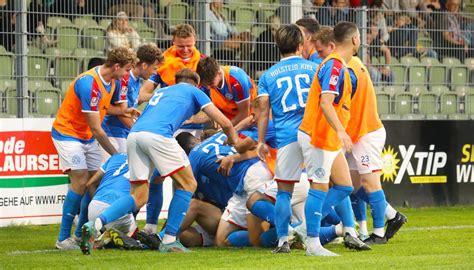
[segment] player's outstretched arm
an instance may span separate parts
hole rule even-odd
[[[224,133],[227,135],[229,144],[233,144],[239,141],[238,135],[233,126],[230,120],[221,112],[219,110],[214,104],[210,104],[203,108],[203,110],[209,117],[220,125]]]
[[[148,102],[152,96],[154,91],[156,87],[156,84],[150,81],[146,80],[141,87],[139,91],[138,103],[140,104],[144,102]]]
[[[268,125],[269,117],[270,106],[269,101],[269,97],[267,96],[260,96],[258,99],[259,107],[258,105],[259,111],[257,123],[258,129],[258,143],[257,148],[258,154],[261,160],[265,161],[269,151],[268,148],[265,143],[265,139]]]
[[[94,137],[104,149],[107,152],[111,155],[112,155],[118,152],[117,151],[113,145],[111,143],[107,135],[101,126],[101,122],[100,118],[99,113],[95,112],[84,112],[85,118],[92,132]]]
[[[320,106],[325,117],[330,125],[337,133],[339,138],[343,144],[346,151],[351,152],[352,148],[352,141],[339,119],[335,110],[333,106],[334,98],[335,100],[336,95],[329,93],[321,93]]]
[[[237,103],[237,109],[238,111],[234,118],[231,121],[234,126],[235,126],[238,124],[248,116],[250,111],[250,99],[248,99]]]

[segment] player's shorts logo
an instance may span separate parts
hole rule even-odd
[[[325,175],[325,170],[322,168],[318,168],[317,170],[316,168],[315,175],[317,178],[323,178]]]
[[[226,93],[225,95],[226,99],[232,100],[233,99],[233,95],[229,93]]]
[[[74,165],[76,165],[80,164],[81,160],[80,156],[76,155],[75,154],[72,158],[72,160],[71,160]]]

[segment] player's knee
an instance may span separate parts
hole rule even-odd
[[[200,203],[198,200],[194,199],[192,199],[190,203],[189,209],[188,210],[188,214],[193,213],[197,213],[199,211],[199,207]]]
[[[226,237],[224,236],[216,236],[215,243],[217,247],[225,247],[229,246],[229,243]]]

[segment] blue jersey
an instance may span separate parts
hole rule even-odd
[[[207,139],[194,148],[189,154],[189,158],[193,173],[196,179],[200,179],[203,174],[206,177],[215,184],[221,186],[223,191],[235,192],[237,194],[242,194],[244,187],[244,179],[248,169],[250,167],[260,160],[255,158],[236,163],[234,165],[230,172],[230,175],[226,177],[217,172],[220,164],[215,162],[217,159],[237,153],[234,148],[230,146],[223,145],[227,137],[222,133],[218,133]]]
[[[222,84],[217,90],[225,97],[229,100],[231,100],[237,103],[250,99],[250,91],[253,87],[252,81],[245,71],[238,67],[230,66],[229,74],[230,82],[226,82],[226,77],[224,74]],[[229,89],[229,84],[230,86],[233,89]]]
[[[339,104],[340,98],[344,95],[342,95],[344,87],[344,71],[343,64],[339,60],[333,61],[336,59],[330,59],[321,66],[317,75],[321,86],[322,92],[320,93],[331,93],[336,95],[334,102],[335,104]],[[333,73],[335,72],[339,72],[338,76]],[[352,83],[352,87],[354,86]]]
[[[122,86],[122,90],[121,90],[126,98],[125,102],[127,102],[129,108],[138,108],[138,99],[139,91],[141,86],[141,82],[140,78],[134,76],[131,70],[127,75],[122,78],[122,84],[127,84]],[[130,129],[121,122],[117,116],[106,115],[102,123],[102,127],[106,133],[109,137],[122,138],[127,138],[129,133]]]
[[[154,93],[145,109],[132,128],[131,132],[145,131],[161,135],[167,137],[172,138],[175,131],[179,129],[183,123],[185,121],[205,107],[211,104],[209,97],[199,89],[188,83],[180,83],[175,85],[159,89]]]
[[[308,94],[317,66],[316,64],[297,56],[293,56],[281,60],[262,75],[259,81],[258,90],[258,96],[268,96],[271,107],[278,148],[282,147],[293,142],[297,141],[297,131],[302,120],[306,104]]]
[[[101,201],[106,203],[111,204],[116,200],[122,197],[130,194],[129,169],[127,160],[128,158],[127,154],[123,153],[118,153],[111,156],[100,168],[104,174],[100,183],[93,198],[95,200]]]
[[[274,148],[276,149],[277,147],[276,135],[274,127],[273,122],[271,119],[268,123],[267,130],[265,138],[265,142],[269,147]],[[241,131],[240,134],[246,137],[250,138],[256,142],[258,142],[258,130],[256,126],[254,126],[246,130]]]
[[[158,86],[158,85],[162,88],[167,86],[167,84],[162,80],[160,75],[157,73],[155,73],[149,77],[148,81],[152,82],[153,83]]]
[[[318,65],[321,64],[324,59],[319,56],[317,52],[312,53],[309,57],[308,60]]]
[[[195,198],[210,203],[214,205],[223,211],[226,207],[229,200],[233,195],[233,191],[230,187],[230,185],[226,185],[225,183],[210,179],[204,175],[200,175],[200,178],[196,179],[197,181],[197,186],[196,190],[194,194]]]

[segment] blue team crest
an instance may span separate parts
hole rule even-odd
[[[231,100],[233,99],[233,95],[230,93],[226,93],[225,95],[226,99]]]
[[[315,174],[317,178],[323,178],[325,175],[325,170],[322,168],[318,168],[317,170],[316,168]]]
[[[74,165],[76,165],[80,164],[81,160],[80,156],[76,155],[74,155],[71,160]]]

